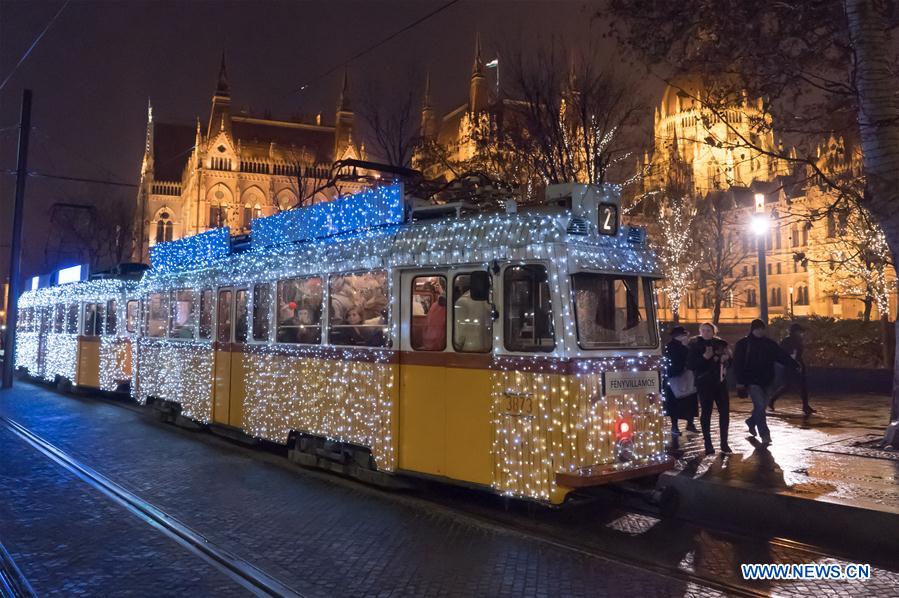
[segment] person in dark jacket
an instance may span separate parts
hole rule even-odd
[[[726,381],[726,372],[731,360],[731,352],[727,342],[716,336],[717,328],[711,323],[703,323],[700,327],[700,335],[690,342],[687,367],[693,370],[700,408],[700,418],[706,454],[710,455],[715,453],[710,430],[712,407],[717,407],[719,418],[720,447],[722,452],[728,454],[733,452],[728,444],[729,406],[729,394]]]
[[[766,336],[766,325],[762,320],[754,319],[750,326],[750,333],[736,344],[734,359],[734,369],[736,377],[738,393],[742,396],[750,395],[753,405],[752,415],[745,420],[751,434],[760,436],[764,445],[772,443],[766,419],[766,408],[768,403],[769,389],[775,378],[774,363],[780,363],[790,370],[798,370],[800,365],[774,341]]]
[[[668,361],[665,374],[666,382],[664,386],[665,400],[665,410],[671,420],[672,428],[672,433],[675,438],[680,434],[678,424],[679,419],[687,420],[686,431],[697,432],[694,421],[697,413],[697,397],[695,393],[687,396],[678,398],[667,383],[668,379],[680,376],[687,370],[687,364],[689,335],[687,330],[681,326],[675,326],[670,330],[671,339],[665,348],[664,354]]]
[[[769,406],[773,411],[775,408],[775,402],[779,397],[793,389],[798,390],[802,401],[803,412],[808,416],[817,411],[810,406],[806,378],[806,368],[803,357],[804,345],[804,328],[798,323],[793,323],[789,329],[789,333],[781,342],[780,347],[800,365],[800,371],[787,370],[785,377],[785,383],[771,394]]]

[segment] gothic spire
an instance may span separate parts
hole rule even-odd
[[[484,77],[484,64],[482,58],[481,48],[480,33],[476,31],[475,55],[472,68],[472,78],[479,77]]]
[[[430,71],[428,70],[426,74],[426,80],[423,101],[423,110],[427,110],[432,108],[431,100],[430,77]]]
[[[348,69],[346,65],[343,74],[342,85],[337,106],[337,110],[347,112],[351,111],[351,106],[349,98]]]
[[[218,77],[218,81],[216,91],[216,95],[225,96],[230,96],[230,89],[228,81],[224,50],[221,56],[220,70]]]

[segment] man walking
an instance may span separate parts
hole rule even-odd
[[[701,425],[706,456],[715,453],[711,435],[711,416],[713,405],[717,407],[719,416],[719,430],[721,451],[725,454],[733,453],[728,443],[729,413],[729,396],[726,379],[726,374],[731,356],[731,352],[726,341],[716,336],[717,328],[711,323],[702,323],[699,329],[701,335],[690,341],[687,367],[694,372],[694,378],[699,400]]]
[[[775,377],[774,366],[775,362],[780,363],[790,370],[799,371],[799,364],[774,341],[766,336],[766,325],[762,320],[756,319],[751,322],[749,334],[736,343],[734,359],[734,371],[736,376],[738,396],[744,397],[748,394],[752,400],[753,406],[752,415],[745,421],[753,437],[757,434],[761,437],[763,444],[767,445],[771,443],[770,433],[766,419],[766,410],[768,403],[769,388]]]
[[[788,370],[785,375],[785,383],[771,395],[769,406],[773,411],[775,407],[775,401],[781,396],[794,388],[799,391],[802,403],[803,412],[808,416],[817,411],[810,406],[806,378],[806,368],[803,357],[804,345],[804,328],[798,323],[793,323],[789,329],[789,333],[781,342],[781,348],[799,364],[800,368],[799,372]]]

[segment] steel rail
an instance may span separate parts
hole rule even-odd
[[[34,598],[37,596],[27,579],[15,563],[11,556],[2,544],[0,544],[0,595],[16,598]]]
[[[152,504],[142,499],[74,458],[22,425],[4,416],[0,416],[0,423],[38,451],[147,523],[234,580],[257,596],[290,597],[302,597],[301,593],[240,557],[214,544],[201,534],[195,531]]]

